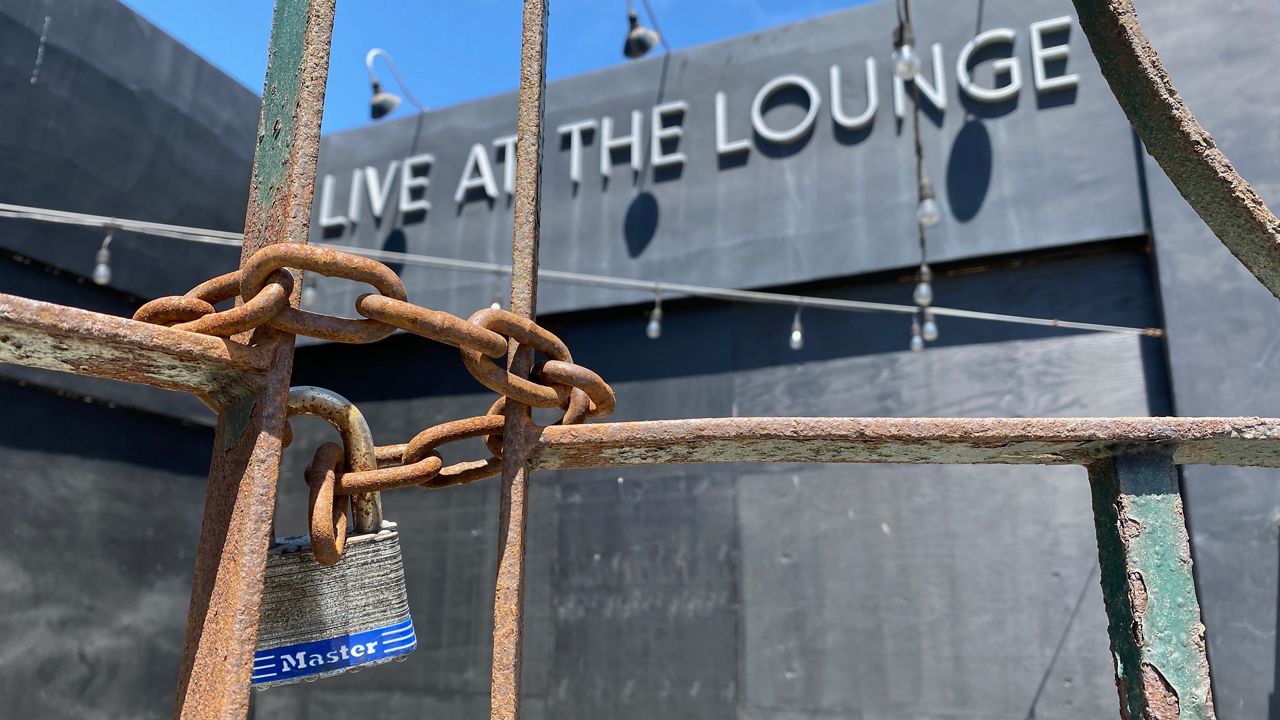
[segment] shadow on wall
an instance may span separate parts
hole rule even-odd
[[[402,228],[397,227],[389,233],[384,242],[382,249],[385,251],[401,253],[407,253],[408,251],[406,236]],[[385,264],[398,276],[403,274],[404,265],[401,263],[391,263],[389,262]]]
[[[993,168],[993,153],[990,135],[982,121],[970,115],[954,140],[948,160],[946,176],[946,188],[948,203],[954,218],[961,222],[967,222],[976,217],[984,202],[990,187]]]
[[[655,237],[659,219],[660,212],[656,197],[649,191],[641,191],[634,197],[629,206],[624,221],[624,235],[629,255],[634,258],[642,254]]]

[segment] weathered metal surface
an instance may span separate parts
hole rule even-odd
[[[285,419],[285,406],[293,360],[293,337],[264,326],[234,339],[263,348],[270,369],[257,395],[223,407],[219,417],[192,586],[174,716],[184,718],[244,718],[248,711],[248,695]],[[276,4],[241,259],[242,265],[262,247],[279,242],[307,242],[334,10],[334,0],[277,0]],[[298,282],[290,302],[297,303]]]
[[[1280,419],[1238,418],[1006,418],[984,419],[956,418],[724,418],[544,427],[532,460],[536,469],[555,469],[681,463],[758,462],[928,463],[947,464],[1086,464],[1126,444],[1139,443],[1171,447],[1176,463],[1280,467]]]
[[[322,247],[282,244],[245,257],[240,292],[241,299],[249,301],[260,293],[272,274],[286,267],[314,271],[326,276],[341,277],[372,285],[385,296],[402,301],[407,298],[404,286],[395,272],[385,265],[367,258]],[[395,329],[373,320],[340,318],[287,307],[271,320],[271,326],[286,332],[307,335],[328,340],[351,343],[375,342],[390,335]]]
[[[1280,222],[1249,183],[1242,178],[1180,97],[1160,59],[1143,31],[1131,0],[1073,0],[1080,23],[1111,89],[1146,148],[1186,200],[1236,258],[1275,295],[1280,298]]]
[[[567,386],[581,390],[588,396],[590,403],[588,414],[591,417],[603,417],[612,413],[616,406],[616,397],[611,387],[596,373],[588,368],[571,363],[554,360],[549,360],[534,367],[531,373],[537,379],[557,385]]]
[[[460,352],[465,368],[483,385],[518,402],[537,407],[562,407],[570,400],[568,387],[549,387],[526,379],[529,369],[520,372],[502,369],[483,357],[480,352],[463,348]],[[554,335],[527,318],[499,309],[479,310],[471,316],[470,321],[486,329],[505,334],[517,342],[520,349],[531,358],[533,350],[538,350],[559,361],[572,362],[571,355],[566,345]]]
[[[417,433],[404,449],[403,463],[418,462],[435,453],[435,449],[447,443],[475,437],[501,436],[507,420],[501,415],[481,415],[474,418],[467,418],[437,425]],[[481,462],[477,470],[475,462],[464,462],[439,470],[448,484],[460,484],[497,475],[502,463],[496,456]]]
[[[215,308],[210,303],[198,298],[182,296],[157,298],[143,305],[131,317],[136,321],[170,326],[177,323],[190,321],[216,312]]]
[[[293,276],[286,272],[276,272],[271,277],[271,281],[255,296],[225,311],[202,316],[174,326],[176,329],[228,337],[252,330],[288,309],[293,290]],[[225,296],[201,298],[212,304],[235,296],[235,292]],[[197,297],[194,289],[185,297]]]
[[[525,583],[525,545],[528,510],[528,487],[530,468],[527,458],[533,440],[534,430],[528,407],[514,400],[506,402],[499,528],[499,550],[494,598],[490,699],[490,715],[495,719],[516,720],[520,717],[521,696],[522,636]],[[521,67],[517,106],[517,126],[510,310],[513,315],[532,320],[536,315],[546,57],[546,26],[548,9],[546,0],[524,0]],[[533,348],[523,345],[513,346],[509,354],[508,378],[527,379],[533,362]],[[569,400],[561,397],[557,405]]]
[[[406,589],[399,535],[396,524],[387,522],[377,532],[353,536],[347,544],[341,563],[334,566],[319,566],[305,536],[278,539],[272,547],[268,558],[253,682],[258,689],[353,671],[395,659],[404,659],[416,646]],[[296,661],[299,651],[306,653],[307,661],[301,664]],[[314,644],[323,643],[323,650],[315,654]]]
[[[338,470],[343,460],[343,447],[335,443],[327,442],[319,446],[304,473],[309,490],[308,508],[310,545],[317,563],[326,567],[335,565],[341,560],[347,537],[346,497],[334,494]]]
[[[169,328],[83,310],[0,294],[0,362],[146,384],[171,390],[192,392],[208,402],[227,403],[252,392],[264,372],[269,368],[269,357],[264,351],[215,338],[176,331]]]
[[[357,299],[356,308],[361,315],[429,339],[456,347],[474,350],[492,358],[505,358],[508,348],[507,340],[496,333],[448,313],[421,307],[380,295],[362,295]]]
[[[1190,548],[1173,456],[1168,449],[1141,447],[1096,461],[1089,466],[1104,599],[1107,611],[1122,718],[1150,720],[1212,720],[1214,714],[1204,633],[1192,570]]]
[[[353,403],[335,392],[322,388],[307,386],[300,386],[289,389],[287,405],[288,415],[310,415],[320,417],[339,431],[342,441],[344,468],[354,471],[371,471],[377,469],[375,445],[369,426],[363,415]],[[378,532],[382,523],[381,499],[376,492],[352,494],[352,512],[355,531],[359,533]]]

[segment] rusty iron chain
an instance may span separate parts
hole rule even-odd
[[[612,413],[617,402],[613,390],[597,373],[574,363],[568,347],[554,334],[528,319],[500,309],[482,309],[467,319],[409,303],[401,279],[383,263],[329,248],[298,244],[278,244],[265,247],[249,258],[241,270],[214,277],[180,296],[160,297],[137,309],[133,319],[190,332],[227,338],[264,326],[334,342],[361,344],[382,340],[398,329],[459,349],[464,366],[478,382],[501,395],[484,415],[450,421],[424,429],[406,443],[374,447],[375,462],[359,469],[346,467],[344,446],[329,442],[319,445],[305,474],[309,490],[309,526],[317,559],[327,565],[339,561],[346,540],[348,497],[407,487],[434,489],[470,483],[497,475],[501,470],[504,415],[508,399],[536,408],[561,408],[566,412],[556,424],[576,424]],[[290,305],[297,269],[369,284],[379,292],[357,296],[354,307],[360,318],[345,318],[301,310]],[[480,437],[493,455],[484,459],[445,464],[437,449],[454,441]],[[505,362],[514,344],[531,347],[549,358],[535,366],[526,380],[493,361]],[[219,312],[214,305],[239,298],[243,302]],[[292,441],[292,430],[286,423],[284,444]]]

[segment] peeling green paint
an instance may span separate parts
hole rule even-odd
[[[1187,531],[1171,452],[1123,453],[1100,461],[1089,467],[1101,570],[1101,579],[1124,718],[1206,720],[1214,717],[1199,606],[1194,584]]]
[[[219,451],[225,454],[237,445],[245,432],[252,424],[253,412],[257,403],[257,394],[243,394],[228,402],[223,403],[219,417]]]
[[[300,69],[305,61],[306,39],[305,29],[308,16],[309,0],[278,0],[275,5],[268,65],[264,87],[262,111],[252,182],[259,211],[258,223],[265,224],[272,201],[278,196],[287,179],[294,134],[294,115],[300,93],[303,74]]]

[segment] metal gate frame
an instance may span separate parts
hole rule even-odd
[[[976,419],[731,418],[538,427],[525,405],[506,402],[497,577],[493,613],[491,717],[519,718],[528,482],[533,470],[713,462],[755,462],[1076,464],[1089,469],[1101,573],[1122,718],[1214,718],[1204,637],[1175,465],[1198,464],[1280,467],[1280,420],[1245,418]],[[265,325],[227,339],[0,294],[0,361],[194,393],[219,414],[173,717],[191,719],[245,717],[286,413],[295,336]],[[1280,297],[1280,222],[1230,164],[1182,102],[1141,29],[1131,0],[1073,0],[1084,33],[1115,96],[1151,155],[1227,248],[1274,294]],[[335,0],[277,0],[240,265],[268,244],[307,243]],[[536,309],[547,0],[524,0],[515,187],[511,312],[532,321]],[[533,348],[513,343],[507,366],[517,377],[529,377]]]

